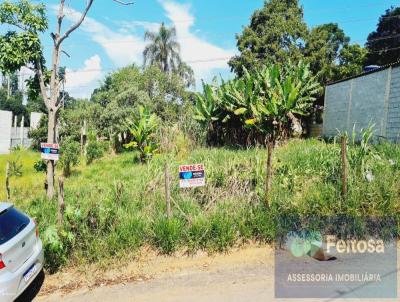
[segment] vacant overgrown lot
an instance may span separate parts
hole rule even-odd
[[[356,217],[398,215],[400,204],[400,148],[395,145],[383,144],[374,146],[366,145],[349,146],[349,189],[346,199],[341,196],[341,176],[340,145],[316,140],[292,140],[277,148],[274,160],[274,175],[271,207],[267,208],[264,201],[265,149],[236,150],[223,148],[201,148],[188,152],[158,155],[146,165],[137,162],[135,153],[127,153],[102,159],[89,166],[80,165],[65,182],[65,196],[66,208],[63,225],[57,226],[57,201],[46,201],[43,187],[44,173],[34,171],[33,164],[40,158],[38,153],[20,151],[0,158],[0,165],[4,172],[6,159],[22,164],[22,176],[11,178],[12,200],[19,207],[37,219],[45,246],[47,267],[51,271],[55,271],[67,262],[76,264],[102,261],[134,254],[141,246],[150,246],[162,253],[172,253],[179,249],[192,253],[200,249],[212,252],[226,251],[230,247],[252,241],[273,242],[281,230],[290,230],[300,221],[306,221],[310,217],[319,217],[347,215]],[[207,187],[193,189],[178,189],[178,164],[205,163]],[[164,192],[164,162],[170,164],[173,219],[167,220]],[[4,184],[4,173],[0,173],[0,183]],[[2,185],[1,198],[6,196]]]

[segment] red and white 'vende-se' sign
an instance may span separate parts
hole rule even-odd
[[[202,164],[195,164],[191,165],[183,165],[179,167],[179,172],[180,186],[181,188],[185,188],[196,187],[205,186],[205,172],[204,165]]]

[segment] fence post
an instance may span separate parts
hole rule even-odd
[[[10,164],[11,163],[7,162],[6,167],[6,181],[5,179],[6,190],[7,200],[10,200],[11,199],[10,192],[9,182],[10,172]]]
[[[171,212],[171,203],[170,198],[171,200],[170,193],[170,184],[168,167],[168,163],[166,161],[165,166],[164,174],[165,178],[165,189],[166,203],[167,215],[168,219],[170,219],[172,215]]]
[[[272,182],[272,161],[274,145],[274,141],[268,141],[267,146],[267,154],[266,173],[265,193],[265,198],[267,207],[269,207],[271,202],[270,198],[270,194]]]
[[[58,193],[58,225],[61,226],[62,226],[64,213],[65,209],[64,194],[64,180],[62,176],[61,175],[58,179],[59,188]]]
[[[345,135],[344,134],[341,138],[341,150],[342,170],[342,194],[343,198],[346,198],[347,194],[348,176],[348,171],[347,152],[347,136]]]
[[[24,146],[24,116],[22,116],[20,127],[20,142],[22,149]]]

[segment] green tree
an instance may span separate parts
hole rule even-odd
[[[151,102],[147,103],[145,107],[148,107],[164,121],[169,122],[176,122],[183,113],[183,106],[188,100],[191,93],[187,89],[187,83],[182,76],[175,72],[168,74],[163,72],[155,65],[144,70],[142,74],[141,87],[147,94]]]
[[[0,110],[12,111],[13,115],[18,117],[18,126],[23,116],[26,123],[24,124],[29,125],[29,113],[23,103],[23,97],[21,92],[19,91],[15,92],[14,94],[9,97],[7,95],[7,91],[4,89],[0,89]]]
[[[29,66],[35,74],[35,79],[37,80],[41,95],[46,107],[48,115],[48,132],[47,143],[54,143],[56,140],[56,135],[57,113],[63,104],[63,100],[60,96],[60,92],[62,79],[59,74],[59,68],[62,51],[63,42],[82,24],[93,4],[94,0],[88,0],[81,15],[71,27],[62,33],[62,27],[65,14],[65,0],[59,0],[58,13],[56,19],[56,30],[51,35],[53,41],[52,46],[51,66],[49,70],[47,69],[40,37],[48,29],[48,22],[46,14],[46,8],[44,4],[33,4],[27,0],[21,0],[14,2],[7,0],[0,3],[0,23],[12,26],[14,30],[10,30],[0,35],[0,69],[5,73],[10,74],[19,70],[24,66]],[[53,197],[54,193],[54,179],[55,161],[49,160],[47,164],[47,195],[49,199]],[[120,0],[112,0],[115,2],[127,4]]]
[[[330,23],[321,25],[311,28],[305,47],[305,55],[310,64],[311,71],[315,74],[318,74],[319,81],[323,85],[332,80],[335,79],[335,74],[337,62],[341,53],[341,50],[348,45],[350,39],[336,23]]]
[[[307,37],[307,26],[303,19],[303,10],[299,5],[299,0],[271,0],[265,2],[263,8],[255,11],[251,18],[250,25],[245,27],[242,33],[237,36],[237,46],[240,54],[231,59],[229,64],[233,71],[238,75],[243,75],[244,68],[251,70],[266,64],[284,63],[290,61],[297,62],[303,58],[303,44]]]
[[[165,72],[169,73],[177,70],[181,62],[180,53],[180,46],[177,40],[175,27],[168,28],[163,22],[160,27],[158,32],[154,32],[148,31],[145,34],[145,41],[149,41],[149,43],[145,48],[143,53],[145,66],[154,65],[158,67]]]
[[[369,52],[366,61],[367,64],[384,65],[396,62],[400,60],[400,7],[392,7],[385,12],[380,18],[376,30],[368,35],[366,46]]]
[[[340,51],[339,58],[339,62],[335,69],[335,76],[334,80],[339,80],[362,73],[365,61],[369,51],[358,44],[354,44],[352,45],[347,45],[343,47]]]
[[[142,87],[142,75],[140,69],[135,66],[129,66],[109,75],[99,89],[95,90],[90,100],[96,105],[91,108],[91,120],[99,136],[107,137],[110,143],[111,150],[116,153],[120,146],[119,137],[123,139],[122,143],[126,143],[127,134],[128,130],[126,126],[126,119],[131,116],[137,106],[150,104],[150,99],[147,93]]]
[[[72,137],[66,137],[61,141],[60,152],[60,159],[59,163],[61,166],[63,170],[63,175],[66,177],[70,176],[71,172],[71,168],[79,163],[80,157],[80,146],[78,142],[74,141]]]

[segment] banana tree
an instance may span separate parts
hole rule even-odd
[[[267,67],[259,73],[256,73],[257,81],[261,87],[263,97],[260,97],[256,107],[254,106],[253,114],[254,124],[260,123],[260,128],[266,131],[270,131],[268,143],[267,171],[266,180],[266,200],[268,205],[270,203],[269,196],[271,188],[272,176],[272,163],[273,151],[275,147],[276,140],[284,136],[284,132],[289,130],[291,124],[293,130],[299,134],[302,132],[301,124],[297,116],[306,115],[312,106],[316,96],[320,90],[320,86],[315,76],[310,73],[308,64],[301,62],[297,66],[287,65],[282,68],[277,66]]]
[[[132,137],[132,141],[129,143],[124,145],[125,148],[130,148],[137,149],[140,153],[140,159],[142,162],[148,160],[157,152],[158,148],[155,138],[155,135],[158,123],[157,122],[157,117],[155,114],[151,114],[149,109],[145,107],[140,106],[137,111],[132,118],[133,119],[128,120],[128,128]]]
[[[289,64],[283,67],[277,65],[267,66],[259,70],[252,73],[245,71],[244,75],[241,79],[235,80],[225,87],[224,96],[225,104],[230,104],[230,110],[235,114],[240,116],[245,127],[254,127],[259,131],[265,135],[268,149],[266,187],[266,199],[268,204],[271,185],[272,173],[272,161],[273,151],[277,140],[284,136],[290,125],[298,132],[301,132],[301,125],[297,116],[302,115],[306,115],[315,100],[314,96],[318,94],[320,87],[316,78],[310,73],[308,65],[301,62],[296,66]]]
[[[203,82],[203,93],[196,93],[196,101],[194,119],[198,121],[203,127],[207,129],[208,135],[213,134],[215,129],[215,123],[221,120],[222,110],[222,105],[221,90],[215,83],[211,84],[207,84]],[[209,135],[207,139],[209,143],[213,140]]]

